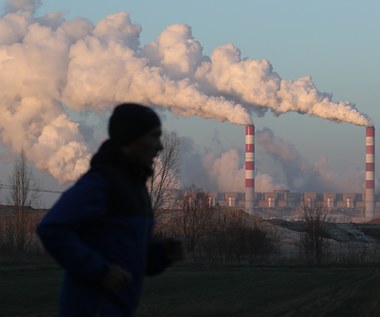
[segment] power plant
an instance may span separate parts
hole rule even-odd
[[[365,176],[364,210],[363,216],[366,218],[371,219],[375,218],[375,138],[375,126],[366,126],[366,133]],[[255,203],[254,156],[255,158],[255,146],[254,142],[255,128],[253,124],[245,126],[245,196],[245,209],[248,213],[253,214]],[[330,208],[331,201],[336,201],[337,203],[342,200],[342,203],[340,207],[353,208],[353,201],[358,207],[360,204],[360,198],[353,199],[360,194],[344,194],[342,199],[334,197],[326,200],[328,207]],[[268,197],[270,208],[272,200],[274,202],[278,200],[276,197]],[[312,198],[307,198],[305,193],[305,198],[299,199],[299,201],[305,201]],[[325,199],[318,199],[321,201],[325,202]],[[276,196],[278,194],[274,193],[272,194]],[[257,196],[256,200],[260,200]]]

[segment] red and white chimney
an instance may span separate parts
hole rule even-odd
[[[365,185],[366,183],[365,192],[365,218],[375,218],[375,199],[374,195],[375,187],[374,189],[375,177],[374,179],[375,171],[375,130],[374,126],[367,126],[366,129],[366,160],[365,158],[366,166],[366,174]]]
[[[246,139],[245,168],[245,208],[247,212],[253,214],[254,204],[254,157],[255,149],[254,140],[255,128],[253,124],[249,125],[246,125],[245,130]]]

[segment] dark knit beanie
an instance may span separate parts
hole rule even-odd
[[[127,145],[145,134],[154,128],[160,126],[161,122],[157,114],[150,108],[142,105],[131,103],[124,103],[116,106],[110,118],[108,127],[109,137],[113,145],[120,146]]]

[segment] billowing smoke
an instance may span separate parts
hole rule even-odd
[[[241,160],[242,154],[237,151],[239,150],[233,148],[222,153],[216,158],[214,154],[210,153],[205,157],[204,163],[207,173],[211,180],[215,184],[218,191],[229,192],[229,191],[236,192],[245,192],[244,183],[245,173],[244,164]],[[260,171],[256,173],[255,180],[255,191],[262,192],[267,192],[272,191],[275,189],[286,189],[285,185],[275,182],[273,178],[269,174],[265,174]]]
[[[210,178],[217,184],[218,190],[224,192],[233,191],[242,192],[244,183],[245,171],[241,167],[240,155],[236,149],[230,149],[219,156],[215,158],[213,154],[209,152],[205,159],[206,169]]]
[[[181,137],[181,178],[183,187],[188,187],[193,184],[201,188],[206,191],[212,190],[216,190],[215,186],[211,181],[205,168],[203,163],[204,151],[197,146],[194,142],[194,140],[188,137]]]
[[[230,44],[216,48],[210,57],[202,55],[202,45],[192,37],[190,26],[177,24],[167,27],[156,40],[141,47],[139,38],[142,27],[131,22],[128,13],[118,13],[109,16],[94,25],[90,21],[80,18],[68,21],[61,13],[51,13],[37,18],[34,13],[41,2],[36,0],[10,0],[5,3],[4,14],[0,20],[0,121],[1,140],[17,152],[23,148],[28,159],[32,160],[39,169],[45,170],[62,182],[76,179],[87,167],[89,156],[88,141],[80,132],[79,126],[65,110],[76,111],[94,111],[103,114],[119,102],[130,101],[164,107],[177,114],[184,116],[194,115],[239,124],[249,123],[251,115],[259,116],[270,110],[277,115],[292,111],[341,122],[349,122],[360,125],[370,125],[369,118],[357,110],[354,105],[347,102],[333,102],[331,95],[319,92],[309,77],[291,81],[281,79],[273,70],[271,64],[265,60],[241,59],[239,50]]]
[[[188,138],[182,138],[181,147],[183,167],[182,170],[182,179],[186,180],[187,184],[181,184],[185,187],[189,185],[194,184],[207,191],[238,192],[244,192],[244,178],[245,172],[243,159],[244,155],[234,148],[227,150],[221,150],[219,154],[214,153],[196,146],[193,140]],[[272,176],[259,170],[256,172],[255,181],[255,190],[259,192],[269,192],[278,189],[286,189],[285,185],[275,181]],[[217,139],[213,141],[220,143]]]
[[[287,189],[300,192],[311,191],[322,191],[326,192],[330,191],[339,192],[360,192],[363,187],[364,174],[364,170],[345,169],[343,174],[337,174],[329,168],[327,158],[323,156],[313,163],[306,160],[291,143],[275,136],[274,132],[270,128],[265,128],[256,132],[256,142],[260,156],[257,157],[257,163],[263,173],[268,173],[278,182],[284,184]]]
[[[364,169],[344,168],[342,173],[336,172],[329,166],[327,158],[322,156],[314,162],[309,161],[301,155],[293,144],[281,138],[277,137],[271,129],[266,128],[256,131],[256,151],[255,192],[270,192],[274,190],[287,189],[294,192],[360,192],[364,185]],[[244,166],[244,152],[234,148],[226,150],[222,150],[217,154],[198,147],[194,143],[191,139],[185,138],[182,142],[183,167],[182,178],[186,180],[188,185],[193,183],[206,190],[229,192],[244,192],[244,177],[245,173]]]

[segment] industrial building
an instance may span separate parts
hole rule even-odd
[[[321,203],[327,207],[331,212],[338,211],[351,217],[366,217],[365,212],[366,204],[365,193],[346,193],[324,192],[291,192],[287,190],[276,190],[272,192],[255,192],[252,204],[252,208],[249,213],[255,214],[259,211],[262,216],[267,212],[275,211],[280,214],[283,211],[294,211],[298,210],[304,206],[314,207]],[[209,207],[222,208],[240,209],[245,210],[245,192],[211,192],[207,194],[209,198]],[[380,216],[380,195],[374,195],[374,217]]]
[[[298,208],[303,205],[312,206],[321,203],[329,209],[356,209],[361,212],[360,216],[364,218],[371,219],[375,218],[378,213],[376,211],[378,203],[375,193],[375,126],[366,126],[365,141],[366,148],[365,157],[365,193],[318,193],[314,192],[296,193],[291,193],[288,191],[275,191],[271,193],[263,193],[255,192],[255,181],[254,177],[255,163],[255,128],[253,123],[245,126],[245,146],[246,150],[245,161],[245,203],[236,198],[240,195],[232,195],[230,192],[227,196],[228,203],[226,204],[225,199],[220,202],[220,205],[229,206],[234,202],[236,207],[243,208],[249,213],[254,214],[255,208]]]
[[[244,210],[248,213],[253,215],[259,212],[262,216],[266,213],[278,216],[278,212],[283,211],[287,213],[298,210],[304,206],[314,207],[321,204],[328,208],[332,213],[337,212],[347,216],[350,220],[355,217],[365,219],[362,221],[367,221],[380,216],[380,199],[379,195],[375,195],[375,126],[366,126],[365,142],[366,146],[365,159],[365,188],[363,193],[310,192],[291,192],[288,190],[275,190],[272,192],[255,192],[255,127],[252,123],[245,126],[245,192],[211,192],[207,194],[209,207],[222,208],[236,208]]]

